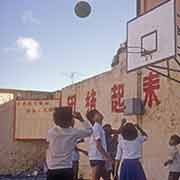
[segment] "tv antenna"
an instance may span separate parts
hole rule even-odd
[[[68,73],[61,73],[61,75],[63,75],[65,77],[70,79],[71,83],[72,84],[74,84],[76,79],[76,78],[84,76],[84,75],[78,72],[72,72]]]

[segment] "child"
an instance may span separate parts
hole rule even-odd
[[[82,139],[91,135],[93,131],[92,130],[91,125],[83,119],[80,113],[74,113],[72,116],[72,108],[68,107],[60,107],[55,109],[53,116],[54,121],[56,126],[48,130],[47,142],[49,143],[46,160],[48,168],[47,176],[47,180],[73,180],[72,158],[72,153],[76,145],[78,139]],[[79,120],[82,124],[84,128],[85,129],[80,129],[72,128],[73,121],[73,117]]]
[[[167,160],[164,164],[165,166],[169,166],[169,172],[170,170],[168,180],[178,180],[180,176],[180,154],[178,149],[177,146],[178,145],[180,144],[180,137],[178,135],[174,135],[170,137],[169,144],[170,148],[169,146],[169,157],[168,162]]]
[[[110,124],[105,124],[103,127],[105,134],[107,149],[107,151],[112,159],[113,159],[111,155],[112,149],[112,128]],[[113,164],[110,162],[106,162],[106,165],[107,175],[109,179],[111,178],[111,174],[113,171]]]
[[[139,160],[141,159],[142,155],[142,145],[147,139],[147,134],[141,129],[139,125],[134,125],[131,123],[127,123],[121,128],[121,132],[122,138],[119,140],[117,153],[116,158],[116,160],[122,160],[122,163],[120,171],[120,180],[146,180],[145,174],[141,164]],[[140,135],[138,135],[138,130],[140,133]],[[116,180],[117,178],[117,171],[116,173]]]
[[[73,180],[78,180],[78,176],[79,166],[80,155],[79,152],[80,152],[86,155],[87,156],[88,155],[87,151],[84,150],[79,148],[76,146],[72,154],[72,158],[73,168]],[[76,143],[78,144],[84,142],[84,140],[80,140]]]
[[[74,151],[73,149],[72,158],[73,172],[73,180],[78,180],[78,176],[79,166],[80,155],[78,149],[77,151],[77,147],[75,147]]]
[[[105,180],[109,180],[105,166],[106,161],[112,161],[111,157],[110,156],[107,152],[107,148],[106,141],[105,133],[102,126],[103,116],[99,111],[95,110],[92,110],[87,113],[87,119],[89,120],[93,127],[93,133],[91,137],[90,136],[89,147],[88,155],[89,157],[90,163],[92,170],[91,180],[99,180],[101,177]]]

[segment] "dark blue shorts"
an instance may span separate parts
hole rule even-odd
[[[168,180],[179,180],[180,176],[180,172],[169,172],[169,175]]]
[[[60,169],[48,170],[47,175],[47,180],[73,180],[73,169],[71,168],[67,169]]]
[[[105,165],[105,161],[103,160],[90,160],[90,165],[91,167],[100,166],[104,167]]]

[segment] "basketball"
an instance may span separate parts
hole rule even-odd
[[[85,1],[80,1],[75,5],[75,9],[74,10],[76,15],[81,18],[84,18],[89,16],[91,12],[91,7],[89,3]]]

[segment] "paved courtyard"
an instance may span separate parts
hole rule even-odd
[[[0,180],[46,180],[46,176],[44,175],[42,176],[22,176],[24,177],[18,176],[0,176]]]

